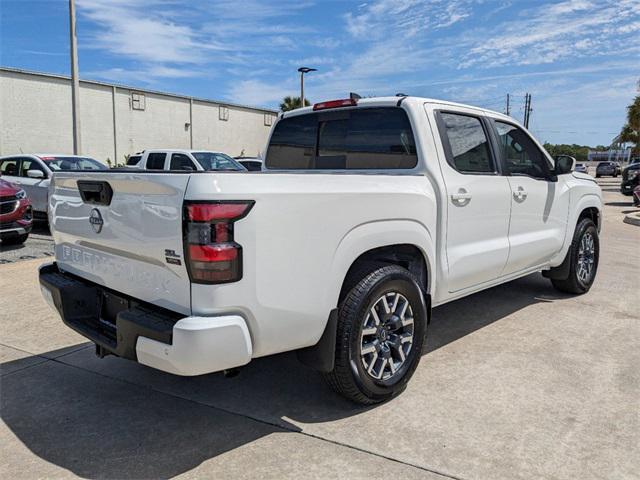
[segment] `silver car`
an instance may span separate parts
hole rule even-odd
[[[47,219],[48,189],[52,175],[55,171],[68,170],[107,170],[107,166],[96,160],[88,157],[62,154],[22,154],[0,157],[0,174],[3,179],[19,185],[24,189],[31,200],[35,218]]]
[[[577,172],[588,174],[588,168],[585,164],[581,163],[577,163],[575,166],[575,167],[574,171]]]

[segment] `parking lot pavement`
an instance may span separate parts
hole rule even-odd
[[[51,257],[54,255],[53,242],[48,226],[43,222],[36,222],[30,235],[25,243],[21,245],[5,245],[0,242],[0,264],[5,264],[19,261],[45,257]]]
[[[1,424],[0,429],[0,475],[4,478],[60,477],[143,478],[169,477],[286,478],[313,477],[370,478],[374,477],[488,479],[546,478],[559,479],[640,479],[640,319],[636,298],[640,264],[640,228],[623,223],[624,212],[631,209],[630,198],[617,193],[615,180],[602,178],[605,206],[599,273],[591,292],[577,298],[558,293],[538,273],[435,309],[422,362],[405,393],[386,404],[367,409],[352,405],[328,390],[319,376],[297,363],[292,353],[257,360],[248,365],[237,378],[227,379],[218,374],[192,378],[175,377],[117,358],[96,359],[89,344],[65,327],[41,299],[35,272],[42,259],[0,265],[0,375]]]

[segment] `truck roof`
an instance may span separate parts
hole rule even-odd
[[[138,152],[133,155],[141,155],[145,153],[161,152],[182,153],[186,152],[187,153],[200,153],[204,152],[209,153],[224,153],[224,152],[212,150],[204,149],[168,149],[156,148],[154,149],[146,149],[142,152]]]
[[[397,106],[399,102],[406,103],[420,104],[429,103],[441,104],[444,106],[473,109],[486,113],[490,113],[494,116],[502,118],[511,122],[516,120],[500,112],[488,109],[466,104],[443,100],[423,97],[405,96],[387,96],[385,97],[375,97],[361,98],[357,100],[358,106],[367,106],[371,107],[378,106],[382,107]],[[300,108],[283,113],[283,118],[305,114],[313,112],[313,106]]]

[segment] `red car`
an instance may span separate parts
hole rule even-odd
[[[31,202],[23,189],[16,185],[0,178],[0,239],[3,244],[21,244],[26,240],[32,228],[33,216]]]

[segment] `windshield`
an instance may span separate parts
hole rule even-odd
[[[54,171],[67,170],[107,170],[107,166],[93,159],[86,157],[44,157],[43,160],[50,170]]]
[[[245,171],[246,169],[239,163],[231,157],[223,153],[205,152],[194,152],[193,155],[204,170],[209,171],[229,170],[234,171]]]

